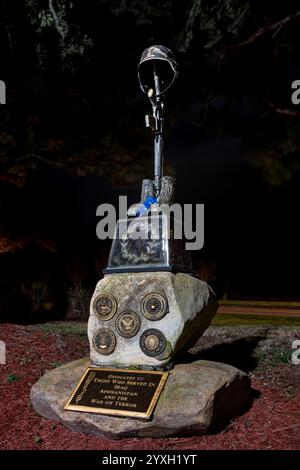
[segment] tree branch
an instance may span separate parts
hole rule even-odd
[[[49,9],[52,16],[57,30],[61,36],[64,41],[65,37],[65,34],[62,27],[61,26],[60,21],[56,12],[53,5],[53,1],[51,0],[49,0]]]
[[[279,108],[274,104],[267,99],[266,97],[262,96],[263,100],[267,103],[269,107],[279,114],[280,114],[293,117],[298,117],[300,116],[300,112],[289,110],[290,109]]]
[[[251,36],[237,44],[232,46],[227,47],[227,49],[231,49],[243,47],[253,44],[257,39],[266,34],[270,32],[275,31],[274,35],[275,35],[279,32],[282,27],[286,25],[290,22],[300,17],[300,11],[296,12],[296,13],[289,15],[282,19],[274,23],[265,26],[261,28],[251,35]]]

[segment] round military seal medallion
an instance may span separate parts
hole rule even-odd
[[[140,346],[143,352],[147,355],[153,357],[160,355],[164,350],[166,346],[166,339],[163,333],[156,329],[148,329],[141,335],[140,340]]]
[[[162,295],[158,293],[149,293],[143,298],[142,303],[142,311],[144,316],[148,319],[152,321],[156,321],[161,319],[167,314],[168,310],[168,306],[167,299]]]
[[[100,293],[100,294],[96,296],[93,302],[93,310],[99,320],[104,320],[106,321],[111,319],[115,314],[117,310],[117,302],[113,295],[112,295],[108,293]]]
[[[93,344],[95,348],[98,353],[103,355],[107,355],[111,354],[114,350],[116,345],[116,338],[114,333],[111,329],[107,328],[102,328],[98,330],[94,336],[93,340]]]
[[[121,336],[126,338],[130,338],[136,335],[139,331],[141,322],[140,318],[137,313],[136,313],[132,311],[124,311],[119,314],[116,319],[116,328],[118,332]]]

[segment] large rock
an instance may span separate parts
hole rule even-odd
[[[126,367],[131,366],[158,368],[167,365],[176,354],[193,346],[196,341],[210,324],[217,310],[217,302],[214,294],[206,283],[190,275],[181,273],[173,274],[169,272],[144,272],[140,273],[125,273],[106,275],[97,285],[91,301],[90,314],[88,325],[88,333],[90,344],[90,354],[92,363],[98,366]],[[130,325],[136,325],[132,337],[126,337],[118,329],[118,325],[126,327],[124,320]],[[158,345],[158,352],[152,351],[148,354],[140,343],[155,347],[155,340]],[[145,309],[153,307],[153,314],[145,315]],[[152,307],[150,298],[155,299]],[[103,313],[97,313],[97,308]],[[124,312],[129,312],[122,318]]]
[[[170,373],[151,420],[143,421],[138,419],[114,417],[92,413],[73,411],[65,411],[64,406],[85,370],[90,365],[89,359],[85,358],[59,367],[47,373],[31,388],[31,399],[34,409],[41,415],[47,418],[57,420],[72,430],[100,436],[109,439],[118,439],[126,437],[162,437],[208,433],[228,420],[244,411],[249,402],[251,385],[248,376],[243,372],[229,365],[201,360],[188,364],[177,364]]]

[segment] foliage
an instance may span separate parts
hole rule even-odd
[[[69,287],[67,295],[68,297],[68,308],[66,318],[71,319],[78,319],[87,320],[89,316],[89,310],[90,300],[93,292],[89,289],[81,286],[73,286]]]
[[[299,114],[291,102],[291,81],[297,77],[299,51],[298,31],[300,19],[297,2],[290,0],[278,4],[245,0],[191,0],[184,2],[173,0],[93,0],[89,2],[65,0],[1,0],[0,4],[1,78],[6,81],[8,93],[6,106],[0,106],[0,186],[3,215],[1,219],[0,253],[2,258],[16,257],[33,244],[51,253],[60,263],[58,287],[68,293],[69,315],[76,313],[82,318],[87,316],[90,288],[95,279],[87,271],[99,278],[108,254],[95,255],[89,266],[72,267],[66,272],[65,260],[59,259],[62,252],[50,239],[66,235],[56,226],[56,231],[45,222],[45,234],[35,229],[40,226],[37,206],[43,212],[41,188],[49,183],[51,173],[75,180],[99,175],[113,187],[131,187],[152,174],[152,138],[143,127],[143,115],[149,108],[138,87],[136,68],[142,50],[154,43],[162,43],[174,50],[180,65],[180,75],[168,104],[168,113],[171,129],[173,122],[182,123],[186,115],[196,117],[188,122],[199,141],[223,136],[239,140],[247,168],[259,175],[264,186],[282,187],[294,184],[299,176],[300,128],[298,124]],[[16,311],[22,300],[34,312],[45,311],[52,315],[57,306],[52,290],[35,272],[19,274],[22,262],[13,270],[10,258],[0,280],[5,285],[9,268],[17,278],[9,289]],[[203,262],[198,267],[199,276],[213,282],[222,270],[211,262]],[[19,207],[25,193],[31,206],[23,216]],[[168,174],[173,174],[171,159],[166,162]],[[28,250],[29,268],[36,256]],[[55,196],[55,183],[48,193]]]
[[[178,45],[179,49],[183,52],[187,52],[191,46],[195,37],[200,36],[201,43],[198,38],[198,46],[204,45],[204,49],[211,50],[226,41],[231,41],[237,39],[240,32],[249,13],[250,5],[248,1],[236,0],[227,1],[221,0],[215,1],[213,5],[209,0],[193,0],[188,14],[188,18],[186,23]]]
[[[275,138],[262,142],[260,148],[248,151],[247,157],[254,167],[258,169],[263,175],[266,182],[272,186],[280,186],[292,180],[294,175],[300,168],[300,162],[299,158],[300,150],[300,135],[297,123],[292,122],[292,123],[283,127],[281,139]]]
[[[26,0],[25,5],[29,20],[31,24],[35,29],[39,37],[39,41],[37,45],[37,50],[39,57],[39,62],[41,66],[45,65],[46,57],[45,46],[43,43],[43,35],[50,29],[54,29],[58,36],[62,66],[66,69],[70,67],[71,71],[75,71],[73,60],[77,55],[83,59],[93,45],[92,39],[81,30],[80,26],[72,21],[72,12],[74,5],[73,1],[63,0],[48,0],[48,2],[41,2],[37,0]],[[69,61],[71,58],[71,64]]]
[[[20,380],[20,376],[16,374],[11,374],[7,377],[7,381],[10,383],[13,383],[18,381]]]
[[[66,318],[71,319],[87,319],[89,315],[89,307],[92,291],[86,286],[87,282],[88,270],[89,270],[86,257],[81,255],[77,252],[72,254],[67,265],[68,284],[67,299],[68,304]]]
[[[54,94],[61,94],[58,86],[64,87],[67,80],[68,96],[62,96],[60,107],[69,106],[81,115],[90,114],[98,119],[97,107],[102,109],[98,135],[83,128],[80,133],[66,129],[54,130],[52,115],[49,133],[43,110],[32,111],[28,97],[24,109],[22,137],[18,136],[11,117],[0,128],[0,161],[1,179],[21,187],[38,171],[46,165],[67,169],[80,176],[96,173],[110,177],[112,184],[125,185],[136,183],[145,173],[145,165],[151,169],[149,145],[137,119],[140,111],[133,112],[132,104],[136,99],[136,88],[117,76],[117,60],[123,68],[126,60],[133,71],[142,46],[153,41],[162,41],[176,50],[183,62],[191,61],[197,78],[200,67],[203,72],[182,94],[185,107],[196,98],[202,101],[199,116],[199,129],[208,134],[233,132],[239,117],[235,110],[232,115],[232,106],[251,106],[255,108],[256,125],[260,125],[261,137],[248,143],[247,119],[239,130],[246,143],[246,155],[268,184],[280,185],[292,179],[299,166],[291,156],[298,160],[299,132],[294,116],[278,114],[277,104],[272,108],[260,98],[261,93],[269,97],[271,104],[273,90],[266,89],[262,71],[260,84],[259,71],[255,79],[244,84],[244,90],[233,90],[226,77],[235,75],[237,69],[242,72],[252,47],[256,48],[256,41],[264,41],[268,47],[256,54],[262,54],[261,60],[270,63],[275,72],[280,66],[285,67],[299,54],[294,40],[292,27],[290,37],[288,27],[297,16],[292,1],[273,11],[267,4],[259,7],[253,2],[238,0],[218,0],[212,3],[207,0],[192,0],[180,4],[174,0],[159,0],[152,2],[145,0],[123,1],[100,0],[86,3],[81,0],[26,0],[22,20],[24,41],[20,45],[20,39],[12,25],[13,7],[2,6],[4,13],[0,28],[12,55],[8,61],[17,59],[13,52],[19,48],[31,60],[27,63],[29,76],[24,76],[24,86],[19,93],[34,95],[49,108]],[[278,145],[267,133],[271,120],[281,129],[282,142]],[[87,90],[94,75],[98,78],[100,91],[93,84],[90,97]],[[115,115],[111,111],[118,99],[122,110]],[[255,65],[250,56],[249,74]],[[271,119],[261,119],[262,113],[267,113]],[[128,139],[123,137],[125,129],[129,130]],[[279,81],[277,87],[288,86]],[[244,105],[237,104],[237,99],[244,101]],[[276,27],[272,36],[267,33]],[[177,112],[181,112],[180,98]],[[128,166],[135,171],[126,172]],[[135,32],[124,36],[130,30]],[[290,131],[295,134],[291,140]],[[48,89],[52,79],[54,84]],[[242,47],[243,42],[249,46]]]
[[[50,311],[53,309],[54,305],[51,299],[51,294],[49,293],[47,280],[39,278],[33,281],[27,281],[22,285],[20,290],[22,294],[30,299],[33,313],[38,312],[43,309]]]

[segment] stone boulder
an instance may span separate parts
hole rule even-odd
[[[167,365],[178,353],[193,346],[197,340],[209,326],[217,310],[217,302],[214,294],[206,283],[190,275],[181,273],[174,274],[170,272],[144,272],[142,273],[123,273],[106,275],[97,285],[91,301],[90,314],[88,325],[88,333],[90,344],[90,356],[93,364],[99,366],[124,367],[160,368]]]
[[[116,417],[79,411],[65,411],[64,407],[90,362],[88,358],[84,358],[59,367],[47,373],[32,387],[31,394],[32,405],[37,412],[44,417],[58,421],[72,430],[111,439],[117,439],[131,437],[151,437],[155,438],[173,436],[203,434],[208,433],[225,424],[233,417],[244,412],[250,402],[251,386],[249,377],[243,372],[230,365],[208,361],[200,360],[187,364],[178,364],[171,370],[152,417],[149,421],[124,417]]]

